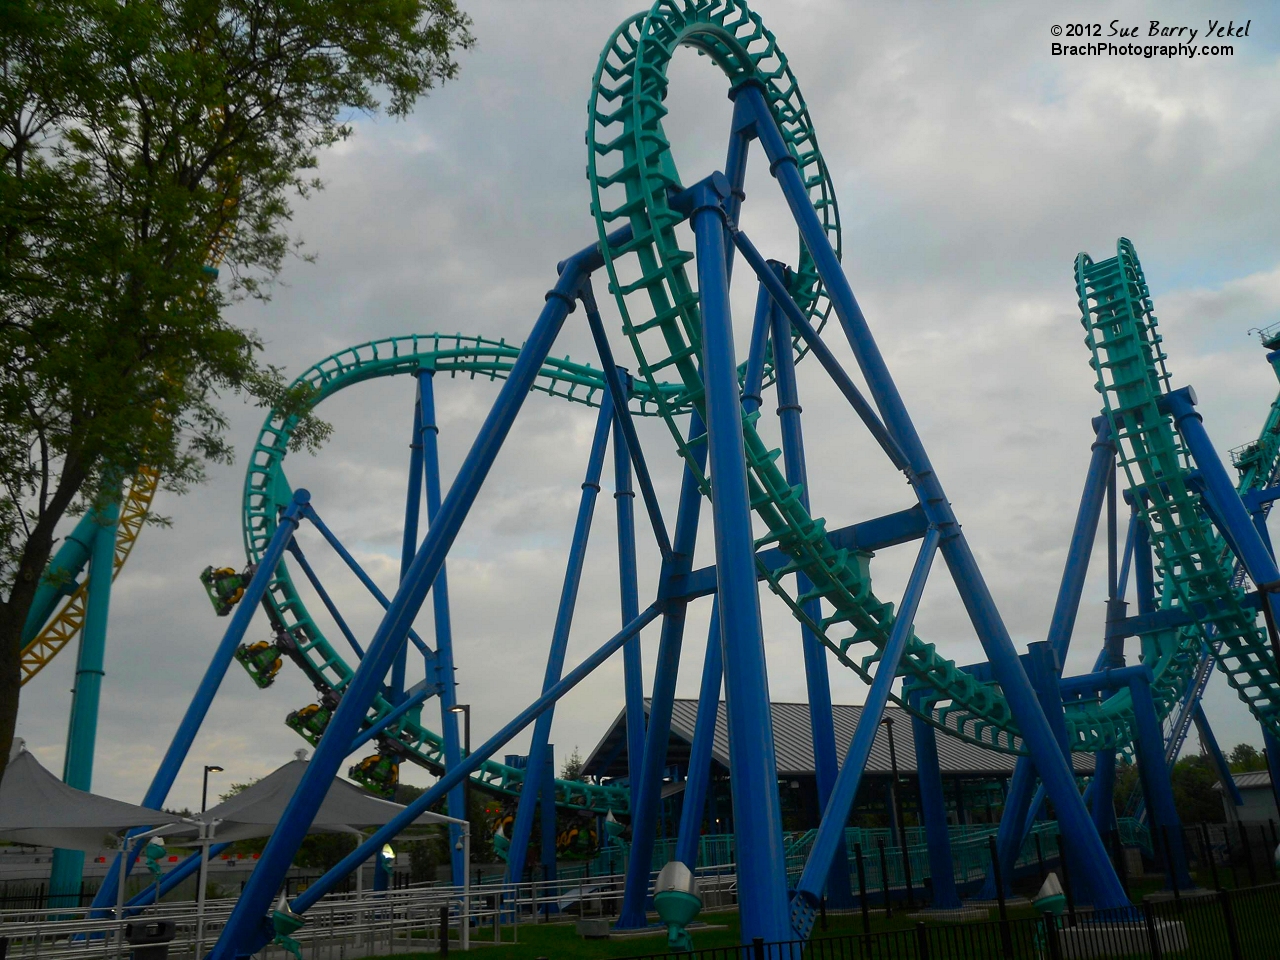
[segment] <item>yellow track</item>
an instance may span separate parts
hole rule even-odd
[[[41,632],[21,653],[21,684],[25,685],[51,661],[81,631],[84,621],[88,579],[87,575],[58,613],[49,621]],[[131,551],[144,523],[158,484],[159,475],[151,467],[139,467],[137,474],[131,479],[123,496],[115,546],[113,580],[117,577]]]

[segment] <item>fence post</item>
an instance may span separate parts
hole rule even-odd
[[[1230,901],[1230,893],[1223,889],[1218,895],[1222,909],[1227,935],[1229,949],[1232,960],[1243,960],[1233,911]]]
[[[1216,857],[1209,839],[1209,834],[1207,825],[1203,822],[1200,825],[1201,838],[1206,860],[1208,861],[1214,889],[1218,891],[1222,891],[1222,888],[1216,862]]]
[[[1238,824],[1242,847],[1247,866],[1247,870],[1249,877],[1251,886],[1257,886],[1257,877],[1254,862],[1247,835],[1247,829],[1243,821],[1239,819]]]
[[[1177,867],[1171,843],[1167,824],[1160,824],[1162,844],[1169,876],[1169,881],[1175,901],[1180,902],[1180,892],[1177,875]]]
[[[1229,825],[1223,824],[1223,839],[1234,888],[1238,889],[1241,885],[1234,854],[1229,837],[1230,832]]]
[[[449,955],[449,909],[447,904],[441,906],[440,910],[439,929],[440,956],[444,957]]]
[[[827,910],[826,899],[825,895],[821,898],[820,905],[820,926],[822,931],[826,932],[828,928],[827,921]]]
[[[1277,881],[1277,873],[1274,855],[1270,855],[1265,857],[1272,882]],[[1266,828],[1262,824],[1258,824],[1262,849],[1269,852],[1273,849],[1268,845]]]
[[[753,952],[754,960],[765,960],[764,942],[762,937],[755,937],[753,940]]]
[[[1112,854],[1115,859],[1115,867],[1126,896],[1130,896],[1129,889],[1129,880],[1127,860],[1119,828],[1109,831],[1109,838],[1111,842]]]
[[[1059,857],[1059,862],[1062,873],[1063,887],[1067,905],[1069,923],[1072,927],[1076,926],[1076,919],[1074,898],[1067,860],[1065,853],[1062,834],[1060,832],[1057,836],[1057,845]]]
[[[870,934],[870,927],[869,906],[867,900],[864,865],[861,842],[855,844],[855,856],[859,890],[860,903],[863,922],[863,928],[864,934]]]
[[[877,841],[880,857],[881,879],[881,885],[885,912],[884,914],[886,921],[892,917],[892,910],[890,902],[890,893],[887,861],[884,842],[883,838],[878,838]]]
[[[991,857],[993,877],[997,894],[999,921],[1003,957],[1010,958],[1014,957],[1011,931],[1008,922],[1004,887],[1000,867],[997,844],[997,839],[995,835],[988,835],[988,845]]]
[[[1151,902],[1143,900],[1142,909],[1147,935],[1150,954],[1152,960],[1162,960],[1161,947],[1155,926],[1155,919]]]
[[[930,955],[928,937],[926,925],[923,921],[918,921],[916,925],[916,935],[919,960],[930,960]]]
[[[1045,912],[1042,917],[1044,931],[1048,952],[1049,960],[1063,960],[1061,946],[1059,939],[1056,918],[1052,913]]]

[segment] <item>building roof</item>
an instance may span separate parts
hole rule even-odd
[[[778,776],[813,775],[815,767],[808,703],[772,703],[771,708]],[[944,774],[1009,776],[1013,771],[1016,756],[980,747],[939,731],[937,741],[940,768]],[[624,709],[588,757],[583,768],[586,775],[605,779],[627,777],[628,765]],[[686,765],[693,736],[698,700],[678,699],[674,701],[667,765]],[[916,760],[910,714],[900,707],[888,706],[885,715],[894,721],[894,745],[900,772],[915,772]],[[833,705],[833,712],[838,760],[842,763],[863,708],[859,705]],[[883,725],[877,733],[866,769],[869,774],[888,774],[891,769],[888,734]],[[725,702],[719,702],[713,748],[713,761],[725,772],[728,768],[728,732]],[[1093,772],[1093,754],[1074,754],[1075,772],[1085,774]],[[647,716],[650,704],[646,698],[645,709]]]
[[[1267,770],[1232,773],[1232,777],[1238,789],[1269,788],[1271,784],[1270,775]],[[1215,782],[1211,788],[1220,792],[1222,788],[1221,782]]]

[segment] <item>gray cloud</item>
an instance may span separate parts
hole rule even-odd
[[[1235,57],[1176,61],[1050,58],[1052,10],[1032,5],[759,3],[801,81],[840,195],[847,271],[1018,644],[1044,637],[1083,477],[1098,403],[1077,317],[1071,265],[1080,248],[1106,258],[1120,234],[1134,239],[1148,273],[1178,383],[1195,383],[1207,425],[1222,451],[1256,435],[1277,385],[1248,329],[1277,319],[1280,289],[1277,207],[1280,83],[1274,11],[1257,3],[1214,14],[1255,21]],[[367,339],[410,332],[461,331],[522,342],[553,279],[556,261],[593,240],[582,137],[589,83],[599,49],[632,4],[473,3],[479,47],[465,58],[459,80],[435,93],[406,124],[357,118],[355,138],[321,160],[328,189],[298,209],[295,224],[320,264],[290,263],[272,304],[236,307],[235,319],[263,332],[269,359],[296,373],[328,353]],[[475,704],[475,736],[483,739],[538,693],[595,414],[533,395],[461,534],[449,565],[462,700]],[[244,460],[263,413],[227,399],[241,461],[186,497],[159,499],[174,528],[146,531],[114,593],[94,787],[127,800],[140,797],[226,623],[213,617],[195,577],[207,563],[240,563],[239,502]],[[403,381],[358,387],[324,405],[336,437],[318,457],[291,456],[290,480],[311,489],[321,512],[388,591],[397,575],[412,389]],[[811,361],[800,369],[814,506],[836,526],[910,504],[909,488],[887,466]],[[234,780],[267,773],[301,743],[281,720],[314,694],[293,668],[264,693],[233,667],[170,802],[196,804],[201,763],[220,763]],[[668,131],[687,181],[721,166],[730,106],[709,62],[687,53],[673,61]],[[571,664],[618,627],[613,503],[605,484],[568,656]],[[74,658],[66,653],[25,690],[19,730],[47,765],[60,764]],[[554,735],[559,751],[590,747],[622,705],[621,662],[611,662],[558,707]],[[452,477],[497,390],[492,383],[438,382],[443,468]],[[919,616],[919,632],[962,663],[983,657],[941,564]],[[794,258],[795,235],[763,165],[750,171],[743,225],[770,255]],[[767,592],[762,599],[774,698],[805,699],[795,622]],[[335,559],[310,536],[303,543],[360,637],[368,638],[379,612]],[[1096,555],[1068,669],[1087,669],[1100,641],[1103,592]],[[672,441],[660,423],[641,429],[670,524],[680,478]],[[1222,742],[1259,741],[1255,724],[1219,677],[1206,700]],[[682,661],[681,695],[697,693],[708,603],[691,616]],[[1166,4],[1073,5],[1073,20],[1170,18]],[[914,551],[902,546],[876,558],[877,590],[887,598],[900,593]],[[591,361],[591,340],[575,312],[554,351]],[[641,517],[641,597],[652,595],[657,563]],[[755,293],[741,276],[734,298],[740,352]],[[862,684],[833,667],[836,700],[861,702]],[[710,528],[704,516],[698,562],[710,562]],[[644,636],[647,679],[651,679],[656,629]],[[1199,22],[1202,9],[1177,7],[1177,17]],[[849,349],[834,335],[832,346],[851,369]],[[777,437],[768,398],[762,428]],[[430,634],[429,603],[417,626]],[[631,355],[614,330],[619,358]],[[250,639],[268,636],[259,619]]]

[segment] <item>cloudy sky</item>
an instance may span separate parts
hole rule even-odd
[[[1071,265],[1078,250],[1106,259],[1121,235],[1135,241],[1154,295],[1176,385],[1195,384],[1207,427],[1222,451],[1255,437],[1278,386],[1250,329],[1280,320],[1280,15],[1266,4],[1071,4],[1073,20],[1147,28],[1151,18],[1204,31],[1210,18],[1252,23],[1230,57],[1065,59],[1049,52],[1064,6],[757,2],[802,84],[839,195],[847,272],[1018,645],[1045,637],[1099,405],[1077,312]],[[465,3],[478,39],[457,80],[430,96],[407,122],[356,117],[354,139],[321,158],[327,190],[297,207],[293,227],[319,262],[290,262],[271,303],[237,306],[234,317],[267,340],[266,358],[294,374],[347,345],[396,334],[460,331],[523,341],[562,258],[592,241],[583,137],[590,80],[602,44],[635,3]],[[471,703],[477,744],[538,694],[593,424],[594,412],[536,395],[529,400],[448,561],[461,700]],[[114,592],[93,787],[123,800],[140,798],[227,621],[215,618],[196,577],[205,565],[242,565],[239,504],[245,460],[264,412],[226,397],[239,461],[184,497],[157,498],[173,528],[146,530]],[[336,434],[318,457],[290,456],[289,479],[312,490],[318,510],[390,593],[397,573],[413,388],[401,380],[350,389],[321,408]],[[169,803],[197,805],[202,764],[226,767],[214,789],[270,771],[302,744],[282,720],[315,695],[291,666],[264,692],[233,665]],[[910,495],[810,360],[799,368],[814,507],[836,527],[910,505]],[[708,61],[687,51],[673,62],[667,129],[686,184],[721,166],[730,112],[723,79]],[[571,665],[618,628],[613,499],[602,495],[568,656]],[[24,690],[18,731],[47,766],[60,770],[74,662],[66,653]],[[587,753],[622,706],[621,662],[611,662],[558,706],[553,737],[558,761],[575,746]],[[443,469],[452,477],[497,391],[493,383],[438,383]],[[941,563],[916,621],[920,634],[963,664],[983,657]],[[762,598],[773,699],[805,699],[797,625],[767,592]],[[767,254],[794,260],[795,238],[765,167],[749,172],[743,225]],[[369,636],[377,611],[312,533],[302,541],[359,634]],[[1255,724],[1219,675],[1205,701],[1222,743],[1261,742]],[[1099,647],[1104,589],[1094,563],[1067,671],[1086,671]],[[663,426],[646,422],[642,434],[671,524],[680,466]],[[696,695],[709,604],[693,608],[682,663],[680,695]],[[884,550],[872,567],[881,597],[899,595],[914,549]],[[570,317],[554,352],[595,360],[580,311]],[[741,357],[754,293],[741,270],[733,301]],[[658,556],[641,529],[641,601],[653,592]],[[862,702],[864,687],[836,665],[832,677],[836,702]],[[657,629],[644,633],[646,683],[651,680]],[[704,523],[698,561],[709,562],[710,530]],[[828,338],[839,356],[854,367],[842,339]],[[406,767],[405,780],[428,784],[430,776]],[[270,637],[260,615],[249,639]],[[614,347],[624,365],[630,353],[617,334]],[[765,435],[777,436],[766,398]],[[431,630],[429,604],[418,628]]]

